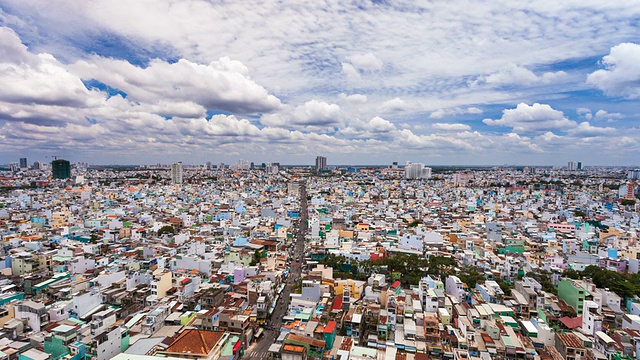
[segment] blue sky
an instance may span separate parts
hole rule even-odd
[[[150,0],[146,1],[73,1],[54,3],[31,0],[3,0],[0,4],[0,99],[0,163],[15,162],[21,157],[47,162],[52,155],[93,163],[151,164],[178,161],[189,163],[252,161],[311,165],[316,155],[327,156],[329,164],[385,164],[410,160],[433,164],[502,164],[563,165],[572,160],[589,165],[637,165],[640,151],[640,81],[639,6],[633,2],[553,1],[471,3],[464,1],[431,2],[421,1],[227,2]]]

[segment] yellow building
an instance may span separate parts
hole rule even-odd
[[[161,299],[166,296],[168,290],[170,290],[172,286],[172,275],[171,271],[164,269],[156,269],[153,274],[154,278],[151,284],[151,295],[156,297],[157,299]]]
[[[360,299],[364,290],[366,282],[350,279],[344,280],[336,280],[334,283],[334,295],[340,295],[344,294],[346,288],[350,292],[350,297],[356,299]]]
[[[71,216],[71,212],[67,209],[62,209],[64,210],[57,211],[52,213],[51,223],[51,227],[54,228],[69,226],[69,219]]]

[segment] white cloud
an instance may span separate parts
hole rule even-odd
[[[486,76],[482,76],[472,83],[472,85],[487,84],[491,86],[512,85],[528,85],[538,83],[548,84],[564,78],[567,74],[563,71],[551,72],[546,72],[540,75],[537,75],[533,72],[523,67],[513,64],[509,64],[504,68],[497,72],[492,73]]]
[[[596,127],[592,126],[589,122],[582,122],[575,128],[568,130],[568,134],[574,136],[591,137],[595,136],[612,135],[618,132],[616,129],[609,127]]]
[[[620,119],[624,118],[624,115],[620,113],[610,113],[604,110],[598,110],[595,114],[595,118],[598,119],[610,119],[608,120],[615,119]]]
[[[385,112],[390,112],[406,110],[408,107],[408,103],[403,100],[397,97],[390,100],[383,102],[382,107],[382,111]]]
[[[347,79],[348,80],[352,82],[360,81],[361,80],[361,76],[357,69],[351,64],[349,63],[344,63],[344,62],[340,65],[342,65],[342,71]]]
[[[382,70],[383,65],[383,61],[378,58],[374,55],[370,53],[366,54],[358,54],[347,57],[347,60],[357,69],[361,71],[378,71]]]
[[[637,85],[640,81],[640,53],[640,45],[632,43],[623,43],[611,48],[610,53],[601,60],[605,69],[598,70],[588,75],[586,80],[587,84],[591,85],[603,91],[606,95],[613,96],[619,96],[632,99],[640,98],[640,86]]]
[[[122,60],[95,57],[88,60],[79,61],[70,68],[83,79],[94,79],[125,92],[132,100],[150,102],[156,102],[165,99],[192,101],[208,109],[245,113],[264,112],[271,112],[279,109],[282,105],[279,99],[269,93],[266,89],[254,82],[248,74],[248,69],[241,63],[225,57],[208,65],[198,64],[184,59],[171,63],[155,59],[145,68],[139,67]]]
[[[440,109],[433,112],[429,115],[429,118],[440,119],[446,116],[455,116],[463,114],[480,114],[484,111],[476,107],[462,108],[455,107],[457,108]]]
[[[348,95],[344,93],[340,93],[339,98],[340,96],[340,99],[355,103],[366,103],[368,99],[366,95],[360,94],[354,94]]]
[[[471,129],[470,125],[463,124],[435,123],[431,125],[434,129],[448,131],[467,131]]]
[[[269,126],[291,128],[307,128],[310,130],[318,131],[331,128],[342,123],[343,114],[339,105],[314,99],[296,107],[285,106],[280,112],[270,114],[266,114],[261,117],[260,122],[265,125]]]
[[[576,127],[577,123],[566,118],[562,111],[555,110],[550,105],[535,103],[531,106],[524,103],[519,103],[515,109],[507,109],[503,110],[503,115],[499,120],[487,119],[483,120],[484,123],[491,126],[505,126],[512,127],[516,133],[538,133],[557,130],[568,130]]]
[[[311,100],[302,105],[297,107],[294,112],[294,116],[296,120],[296,124],[313,125],[328,125],[338,123],[341,117],[341,108],[336,104],[331,104],[321,101],[315,100]]]
[[[23,44],[17,34],[13,30],[0,26],[0,79],[0,101],[6,101],[5,108],[16,108],[18,104],[33,105],[48,105],[82,107],[95,106],[102,100],[103,95],[88,90],[79,78],[71,74],[52,56],[46,53],[38,54],[31,54]],[[13,111],[13,114],[8,113],[6,118],[27,118],[18,111]],[[35,113],[32,109],[25,108],[24,111],[28,113]]]
[[[577,107],[576,112],[579,116],[585,117],[588,121],[589,120],[593,118],[593,115],[590,109],[588,108],[578,108]]]

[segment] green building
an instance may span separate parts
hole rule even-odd
[[[51,355],[51,359],[59,359],[67,357],[74,360],[80,360],[84,358],[85,350],[84,344],[78,341],[79,338],[80,328],[78,327],[66,325],[60,325],[53,329],[52,328],[52,333],[45,337],[44,342],[44,352]]]
[[[574,279],[562,278],[558,283],[558,297],[574,308],[578,316],[582,315],[584,307],[584,303],[585,299],[589,299],[593,297],[590,292],[585,289],[582,281],[572,280]]]
[[[71,169],[70,162],[66,160],[61,159],[57,159],[51,162],[52,168],[52,177],[55,179],[67,179],[71,177]]]

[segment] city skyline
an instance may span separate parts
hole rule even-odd
[[[234,162],[243,158],[259,163],[312,164],[317,155],[327,156],[327,164],[388,164],[407,160],[438,165],[483,165],[524,164],[565,166],[574,160],[586,165],[637,165],[636,155],[640,150],[640,79],[639,8],[635,3],[567,2],[536,1],[524,4],[501,2],[470,4],[457,1],[442,3],[339,2],[313,3],[290,1],[284,7],[266,3],[211,4],[199,1],[135,2],[48,3],[9,0],[0,4],[0,81],[0,164],[16,162],[21,158],[50,162],[55,157],[98,164],[129,164]]]

